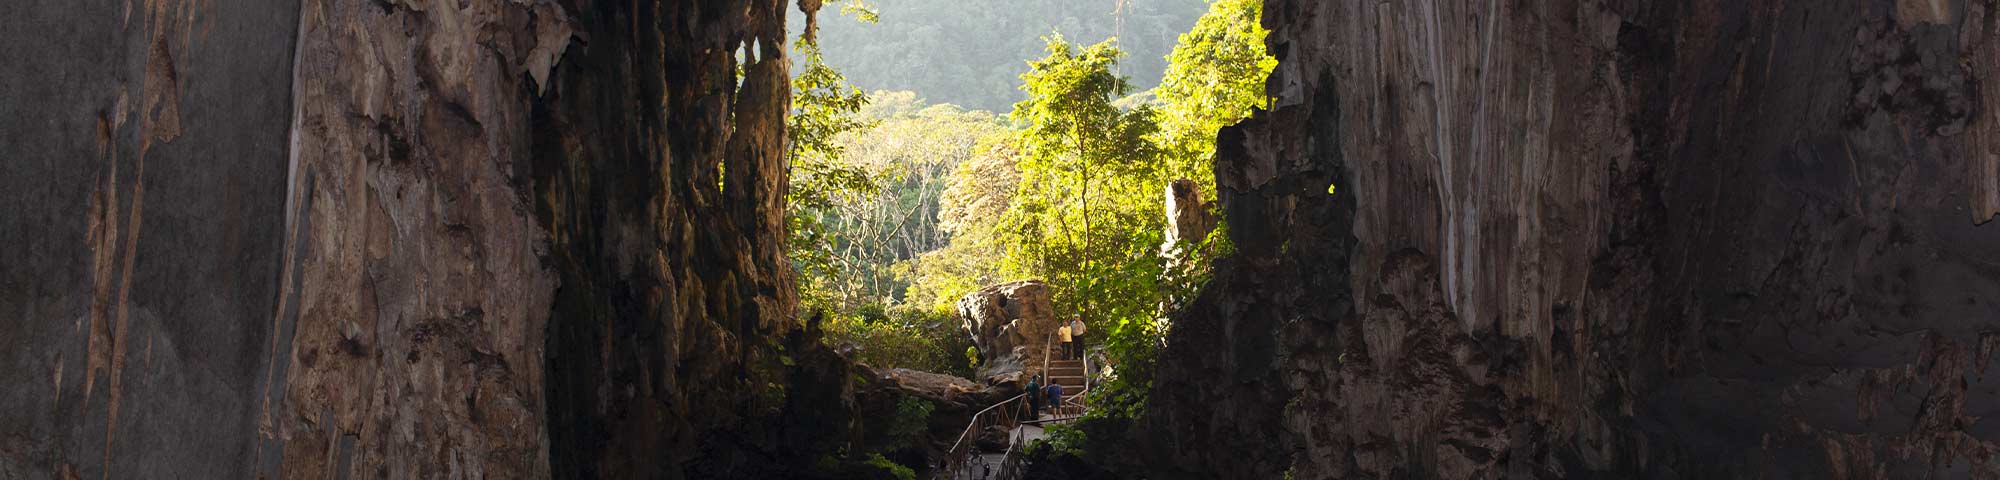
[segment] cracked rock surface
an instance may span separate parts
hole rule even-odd
[[[876,427],[855,420],[866,375],[820,343],[817,332],[793,317],[796,300],[783,251],[783,116],[789,103],[782,0],[710,0],[678,2],[335,0],[289,2],[98,0],[66,4],[31,3],[0,23],[0,61],[22,67],[0,70],[1,237],[13,246],[0,250],[0,378],[0,478],[548,478],[798,477],[822,457],[849,450]],[[896,395],[869,396],[867,405],[895,405]]]
[[[1222,133],[1217,168],[1220,200],[1240,255],[1221,263],[1214,283],[1175,320],[1150,412],[1163,474],[1309,478],[1799,477],[1828,478],[1994,477],[2000,383],[1984,380],[2000,333],[2000,251],[1995,251],[1996,145],[1995,4],[1986,0],[1424,2],[1328,2],[1273,0],[1266,9],[1270,49],[1282,62],[1269,82],[1274,108]]]

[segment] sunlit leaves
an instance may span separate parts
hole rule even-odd
[[[822,62],[817,45],[802,41],[796,44],[805,57],[804,68],[792,79],[793,107],[787,122],[791,184],[787,195],[788,250],[796,268],[802,273],[800,284],[807,298],[824,289],[819,280],[838,275],[842,268],[829,231],[823,220],[824,213],[838,205],[879,191],[880,185],[868,171],[840,161],[845,147],[834,140],[841,134],[866,128],[869,124],[855,114],[868,102],[866,95],[846,83],[840,74]]]
[[[1150,314],[1152,291],[1158,261],[1154,253],[1163,225],[1156,196],[1161,184],[1161,156],[1148,137],[1157,130],[1154,111],[1144,106],[1129,110],[1117,108],[1112,102],[1130,92],[1130,86],[1111,69],[1123,54],[1109,41],[1078,48],[1058,35],[1047,38],[1047,56],[1031,63],[1021,86],[1030,98],[1017,104],[1011,118],[1026,127],[1020,136],[1019,186],[997,229],[1008,252],[1008,273],[1049,279],[1058,284],[1058,309],[1082,314],[1089,322],[1111,322],[1121,318]]]
[[[1264,83],[1278,61],[1267,54],[1264,40],[1269,32],[1261,26],[1262,0],[1216,0],[1192,30],[1179,37],[1180,42],[1168,57],[1169,67],[1155,94],[1162,105],[1160,144],[1172,152],[1168,167],[1175,177],[1195,180],[1207,191],[1213,191],[1212,158],[1218,130],[1249,116],[1251,112],[1269,106]]]

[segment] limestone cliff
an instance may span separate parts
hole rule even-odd
[[[896,393],[822,345],[815,330],[794,319],[794,288],[783,253],[784,115],[789,103],[783,0],[707,0],[670,2],[337,0],[246,2],[97,0],[17,9],[0,23],[0,74],[0,237],[12,245],[0,251],[0,374],[0,478],[579,478],[741,478],[830,476],[826,457],[865,453],[873,426],[856,420],[862,407],[896,404]]]
[[[267,380],[285,227],[287,161],[295,37],[300,11],[296,2],[240,2],[230,5],[168,0],[138,2],[100,1],[12,4],[0,25],[0,128],[0,252],[0,392],[0,478],[254,478],[259,460],[259,415]]]
[[[549,255],[545,236],[529,213],[524,171],[531,158],[527,142],[533,77],[546,77],[549,61],[567,49],[571,30],[566,13],[552,2],[380,2],[308,0],[302,6],[295,79],[286,245],[273,332],[286,336],[271,344],[272,391],[261,399],[264,444],[282,463],[263,469],[268,476],[357,475],[397,477],[540,477],[548,472],[541,361],[554,276],[540,259]]]
[[[1999,338],[2000,230],[1985,224],[1995,213],[2000,23],[1989,0],[1398,2],[1271,0],[1265,18],[1280,65],[1268,84],[1274,108],[1222,133],[1217,160],[1218,192],[1239,255],[1219,263],[1215,281],[1175,320],[1148,422],[1160,440],[1159,474],[1308,478],[1796,477],[1827,478],[1994,477],[2000,436],[1988,419],[2000,396],[1985,376]]]
[[[552,266],[561,280],[549,323],[548,382],[552,459],[557,477],[654,478],[778,478],[846,444],[855,425],[850,367],[794,322],[795,292],[785,255],[782,204],[786,187],[783,117],[790,103],[782,0],[707,0],[671,2],[593,2],[577,11],[581,42],[551,76],[551,91],[535,105],[535,212],[551,234]]]

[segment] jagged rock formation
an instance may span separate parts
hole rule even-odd
[[[1161,248],[1162,256],[1171,260],[1177,260],[1180,253],[1176,247],[1186,242],[1199,242],[1206,239],[1216,226],[1216,221],[1209,202],[1203,200],[1199,185],[1191,180],[1177,178],[1165,188],[1164,206],[1167,223]]]
[[[854,407],[848,367],[801,332],[792,318],[796,296],[783,250],[782,204],[785,184],[783,117],[790,104],[782,0],[596,3],[577,13],[589,46],[561,63],[534,118],[544,128],[535,135],[536,212],[552,234],[553,265],[561,280],[550,324],[549,379],[551,441],[566,448],[551,453],[557,475],[620,478],[755,478],[799,475],[786,469],[808,464],[847,439]]]
[[[151,0],[21,9],[0,23],[0,61],[24,67],[0,71],[0,152],[1,236],[15,247],[0,250],[0,374],[9,384],[0,402],[0,478],[492,477],[812,478],[832,455],[865,453],[862,442],[881,426],[857,420],[860,411],[904,393],[863,396],[869,375],[821,344],[817,330],[794,320],[794,293],[783,251],[783,118],[789,103],[782,0],[441,2],[343,0],[231,3]]]
[[[550,61],[568,48],[572,28],[564,11],[552,2],[478,3],[429,2],[391,3],[328,0],[305,2],[298,47],[287,239],[274,332],[290,332],[289,342],[275,342],[268,361],[278,380],[264,398],[261,420],[274,441],[260,447],[283,457],[266,475],[437,477],[454,475],[540,477],[548,473],[541,363],[555,277],[541,259],[548,256],[546,236],[529,214],[527,180],[518,176],[532,160],[527,141],[534,78],[547,79]]]
[[[1985,223],[1996,213],[2000,21],[1990,0],[1421,2],[1271,1],[1266,10],[1270,49],[1282,62],[1269,82],[1274,108],[1222,133],[1217,160],[1218,194],[1239,255],[1219,263],[1214,282],[1175,321],[1149,412],[1159,475],[1319,478],[1787,477],[1836,478],[1990,477],[2000,475],[2000,435],[1987,420],[2000,398],[1987,374],[1999,336],[1999,230]]]
[[[1039,364],[1049,346],[1045,340],[1061,326],[1054,312],[1050,287],[1040,280],[1026,280],[988,286],[968,294],[957,302],[957,310],[962,329],[971,338],[981,357],[980,365],[975,374],[978,379],[990,384],[1022,385],[1043,367]]]

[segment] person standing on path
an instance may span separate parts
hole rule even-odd
[[[1062,348],[1060,358],[1067,359],[1073,357],[1073,346],[1072,341],[1073,333],[1069,323],[1064,323],[1059,328],[1058,333]]]
[[[1081,360],[1086,353],[1086,347],[1084,343],[1084,337],[1086,328],[1079,315],[1073,318],[1069,325],[1074,347],[1076,351],[1072,358]]]
[[[1034,419],[1039,419],[1039,412],[1041,408],[1041,398],[1042,392],[1041,375],[1037,374],[1032,377],[1026,385],[1026,391],[1030,408],[1030,413],[1029,418]]]

